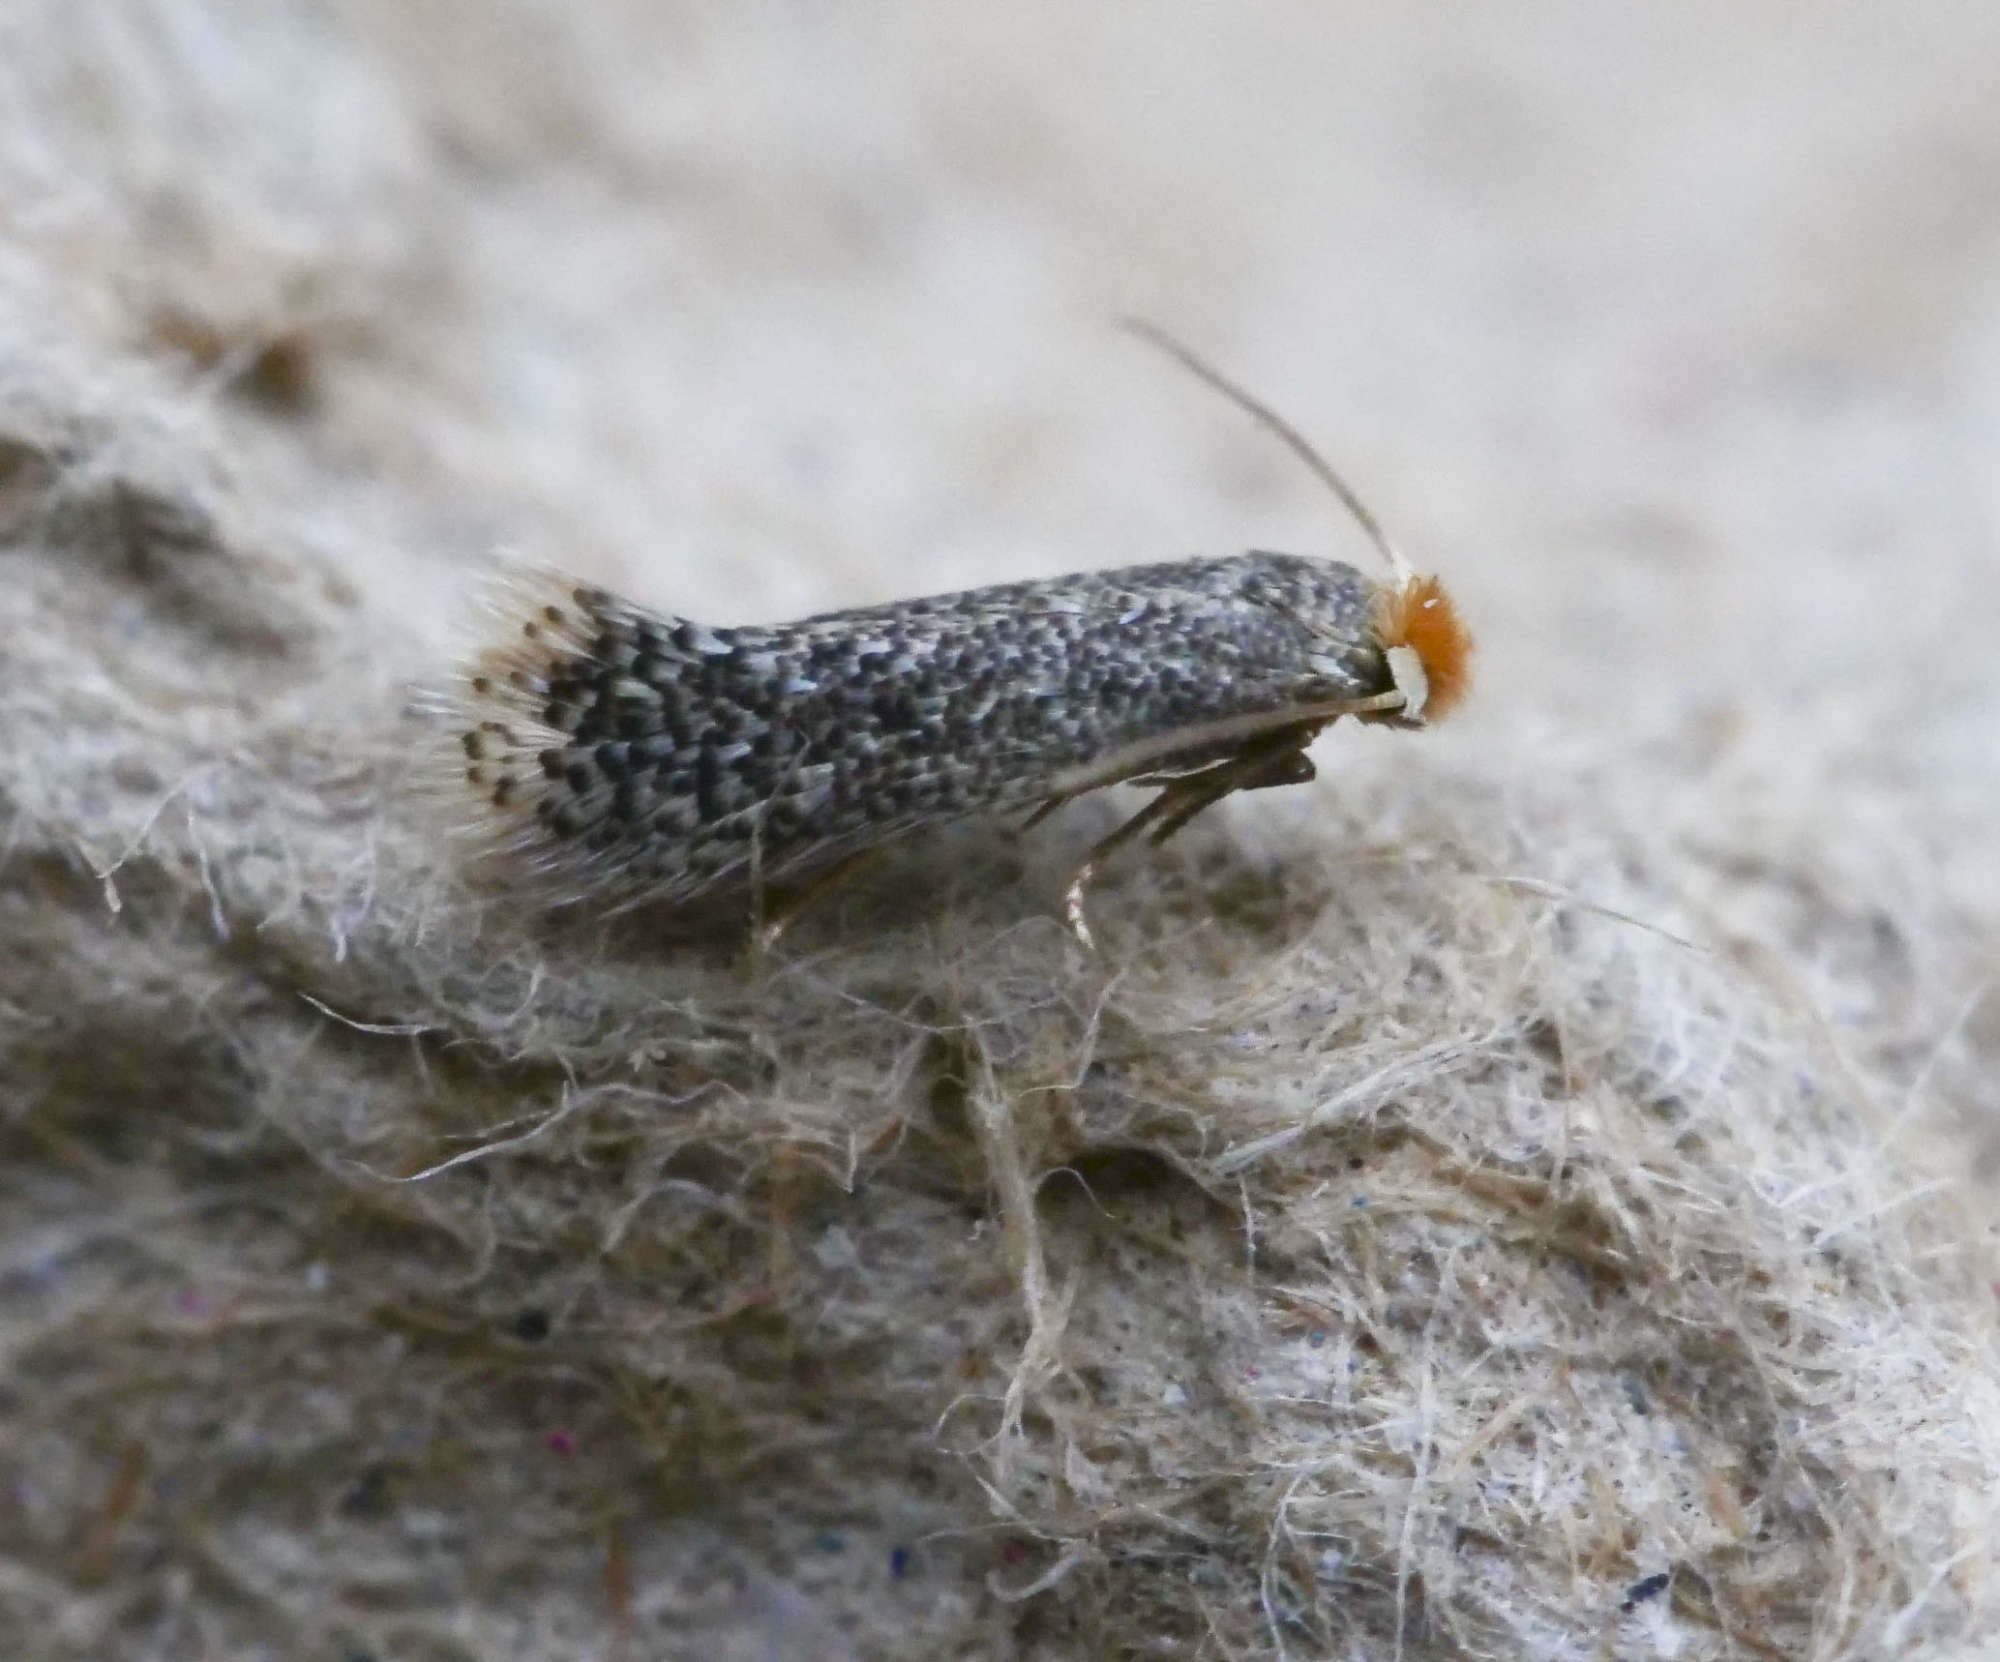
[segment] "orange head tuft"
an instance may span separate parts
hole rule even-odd
[[[1381,618],[1381,636],[1384,648],[1406,647],[1415,653],[1428,687],[1420,717],[1427,722],[1445,717],[1469,688],[1473,641],[1454,604],[1435,577],[1410,575],[1384,594]]]

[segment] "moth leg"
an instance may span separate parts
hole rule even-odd
[[[1269,765],[1237,786],[1236,790],[1247,791],[1308,783],[1317,778],[1317,768],[1303,748],[1276,754],[1269,758]]]
[[[1086,949],[1095,950],[1084,912],[1084,896],[1099,862],[1141,833],[1147,833],[1150,846],[1158,847],[1199,813],[1233,792],[1307,782],[1317,773],[1303,746],[1311,735],[1284,732],[1199,771],[1167,781],[1153,800],[1090,849],[1064,894],[1064,915],[1069,928]]]
[[[1319,714],[1247,736],[1218,756],[1213,746],[1197,746],[1192,759],[1181,761],[1169,753],[1154,765],[1129,774],[1108,776],[1050,795],[1029,810],[1019,826],[1022,832],[1036,827],[1062,806],[1082,795],[1114,783],[1158,788],[1180,800],[1183,792],[1230,779],[1229,790],[1259,788],[1310,781],[1316,773],[1304,753],[1312,741],[1337,715]],[[1361,700],[1337,713],[1362,713],[1364,705],[1373,708],[1374,700]]]
[[[1024,833],[1035,828],[1057,811],[1088,792],[1084,789],[1048,797],[1030,811],[1021,822],[1019,829]],[[1211,770],[1215,763],[1189,773],[1155,773],[1110,782],[1131,785],[1137,787],[1170,787]]]
[[[856,873],[877,859],[884,852],[878,845],[849,853],[813,875],[800,887],[775,898],[753,934],[753,953],[760,957],[770,952],[790,926],[804,913],[824,900],[854,877]]]
[[[1175,787],[1170,785],[1144,807],[1108,835],[1094,844],[1076,870],[1065,892],[1063,906],[1065,920],[1071,932],[1086,951],[1095,951],[1095,944],[1084,913],[1084,895],[1094,876],[1097,863],[1147,829],[1156,819],[1173,810],[1177,801]]]
[[[1303,750],[1291,750],[1269,755],[1236,759],[1195,778],[1204,781],[1208,787],[1182,804],[1150,832],[1149,845],[1158,848],[1197,815],[1229,794],[1310,782],[1317,777],[1315,764]],[[1235,778],[1217,777],[1253,761],[1255,766],[1242,769]]]
[[[1084,893],[1094,875],[1094,861],[1086,860],[1077,869],[1065,893],[1063,905],[1065,922],[1071,933],[1085,951],[1095,953],[1095,943],[1084,912]]]

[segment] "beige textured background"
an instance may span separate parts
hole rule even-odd
[[[0,11],[0,1655],[28,1658],[1968,1657],[2000,1653],[2000,1378],[1992,1234],[2000,957],[2000,13],[1985,5],[758,5],[16,0]],[[515,548],[712,622],[769,617],[1023,575],[1254,546],[1356,554],[1357,538],[1268,439],[1109,327],[1125,311],[1156,318],[1218,357],[1323,443],[1471,615],[1482,645],[1474,703],[1435,735],[1332,734],[1316,787],[1235,801],[1158,858],[1122,861],[1093,901],[1106,951],[1083,959],[1050,916],[1092,808],[1023,840],[974,827],[803,924],[774,958],[538,915],[466,877],[441,831],[464,805],[425,797],[416,689],[445,673],[498,549]]]

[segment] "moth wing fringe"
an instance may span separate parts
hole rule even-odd
[[[555,567],[510,560],[483,586],[468,615],[454,668],[446,679],[420,690],[412,706],[439,735],[417,772],[422,790],[441,807],[445,833],[477,869],[533,888],[536,901],[558,907],[585,902],[619,912],[652,900],[678,903],[710,886],[706,879],[682,884],[639,876],[617,851],[594,850],[556,836],[539,821],[536,806],[544,794],[543,752],[571,747],[574,737],[546,719],[550,672],[559,658],[591,656],[604,619],[638,610],[614,596]],[[668,628],[682,620],[661,616]]]

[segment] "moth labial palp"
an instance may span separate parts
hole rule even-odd
[[[656,612],[550,572],[518,572],[502,586],[480,645],[451,698],[479,830],[541,878],[554,899],[687,902],[734,888],[813,877],[907,833],[973,815],[1026,813],[1031,824],[1074,797],[1123,781],[1157,787],[1157,796],[1092,850],[1065,899],[1068,921],[1086,942],[1082,889],[1099,860],[1140,835],[1156,845],[1225,795],[1312,779],[1307,745],[1339,716],[1414,728],[1444,717],[1465,693],[1470,638],[1436,579],[1414,573],[1359,510],[1392,569],[1381,581],[1342,561],[1260,551],[1012,583],[763,625],[719,627]],[[1278,420],[1202,365],[1198,370],[1267,422]]]

